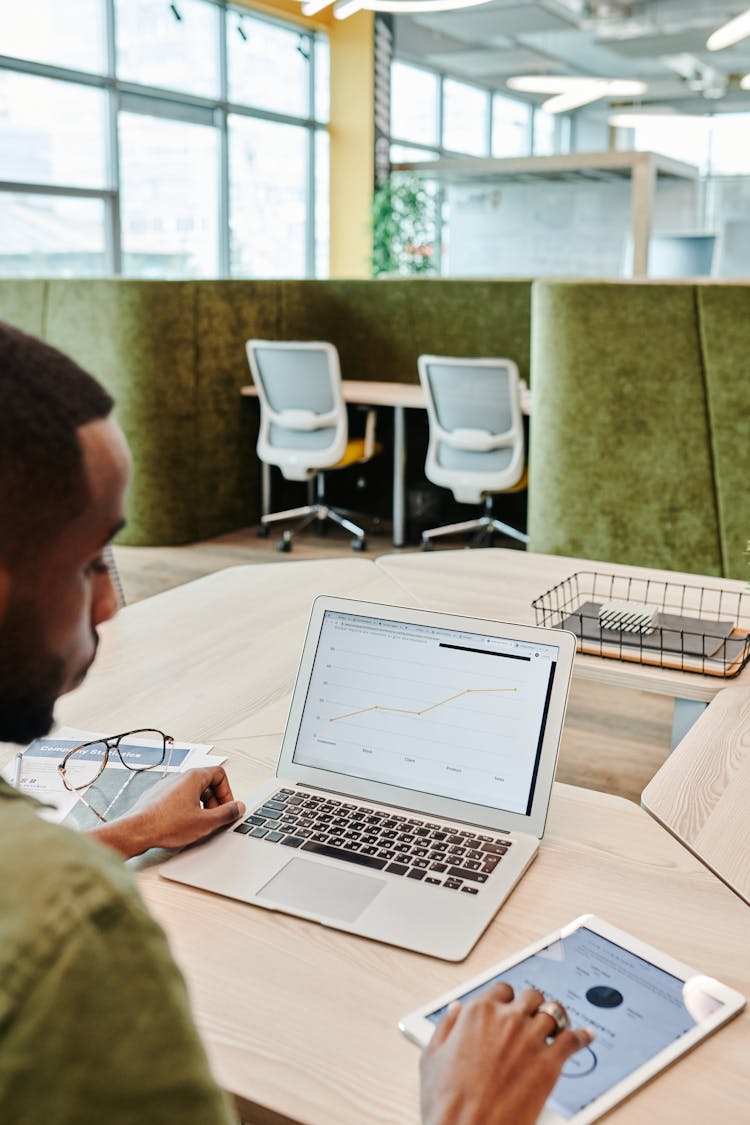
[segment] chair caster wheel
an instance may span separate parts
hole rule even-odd
[[[426,552],[433,550],[433,543],[429,540],[423,540],[421,543],[421,550]]]
[[[284,538],[276,542],[276,550],[282,553],[286,553],[290,552],[291,548],[291,540]]]
[[[352,550],[362,552],[367,549],[367,544],[365,538],[354,538],[351,543]]]
[[[269,535],[269,529],[265,524],[259,523],[256,530],[256,534],[258,538],[267,538]]]

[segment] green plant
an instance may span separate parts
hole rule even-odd
[[[428,275],[437,273],[436,250],[438,223],[438,205],[436,199],[419,176],[396,173],[388,177],[375,193],[373,201],[373,247],[372,268],[373,276],[385,274],[406,276],[415,275]]]

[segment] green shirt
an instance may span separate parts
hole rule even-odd
[[[113,852],[78,833],[45,822],[37,816],[35,805],[0,780],[0,1121],[5,1125],[226,1125],[237,1121],[213,1079],[191,1018],[184,982],[172,959],[163,932],[149,916],[129,872]]]

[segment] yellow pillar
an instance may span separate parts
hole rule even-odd
[[[371,220],[374,174],[374,13],[361,10],[345,20],[335,20],[330,6],[311,18],[302,17],[298,0],[240,0],[249,8],[289,19],[307,28],[325,30],[329,36],[330,52],[330,277],[335,278],[367,278],[371,276],[372,235]]]
[[[329,28],[331,66],[330,113],[330,277],[335,278],[366,278],[371,276],[372,233],[371,218],[374,174],[374,14],[369,11],[361,11],[344,20],[334,20]]]

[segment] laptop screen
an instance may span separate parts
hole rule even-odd
[[[296,764],[524,815],[530,815],[559,648],[458,630],[328,610],[324,614],[293,757]]]

